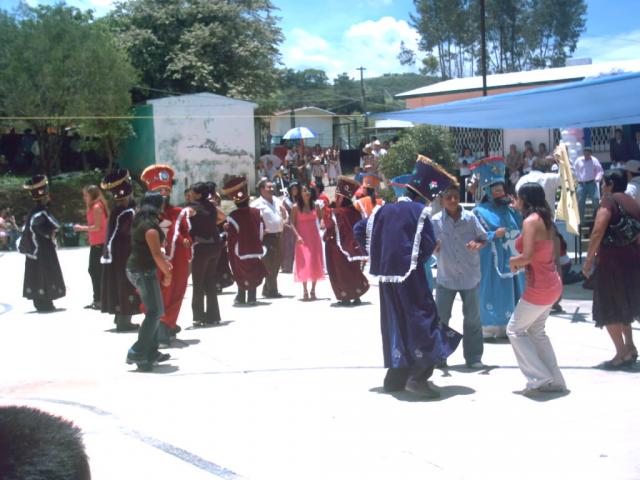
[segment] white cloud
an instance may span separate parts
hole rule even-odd
[[[351,26],[334,45],[323,38],[312,34],[300,28],[296,28],[290,32],[282,50],[284,63],[287,67],[296,69],[317,68],[325,70],[330,80],[345,71],[352,77],[357,76],[356,68],[362,66],[366,67],[365,76],[372,77],[391,72],[415,71],[416,67],[401,66],[397,58],[402,40],[410,48],[416,50],[419,35],[406,21],[387,16],[376,20],[368,20]]]
[[[606,36],[587,36],[580,39],[573,57],[578,58],[588,57],[593,59],[594,63],[610,61],[620,61],[625,60],[640,59],[640,29]]]

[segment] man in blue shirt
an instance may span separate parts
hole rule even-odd
[[[486,244],[487,238],[486,232],[475,215],[460,206],[460,191],[453,185],[441,194],[443,210],[431,217],[437,244],[435,252],[437,259],[436,304],[441,322],[448,326],[455,297],[458,292],[462,298],[464,319],[463,326],[463,353],[467,367],[477,369],[482,368],[483,340],[479,303],[479,285],[481,277],[479,250]]]

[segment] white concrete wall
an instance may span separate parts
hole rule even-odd
[[[155,162],[171,165],[176,170],[175,184],[171,202],[178,203],[183,202],[183,191],[187,186],[199,181],[214,181],[221,190],[225,174],[247,176],[250,185],[255,185],[255,157],[254,104],[211,94],[195,94],[149,101],[154,105]]]

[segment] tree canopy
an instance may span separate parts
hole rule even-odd
[[[126,0],[116,3],[114,11],[104,20],[121,44],[126,49],[133,64],[140,73],[143,86],[150,88],[148,97],[164,96],[173,92],[182,94],[206,91],[222,95],[252,97],[273,92],[277,79],[276,67],[280,59],[278,47],[283,37],[274,12],[275,8],[270,0]]]
[[[563,66],[570,55],[575,51],[578,39],[585,28],[587,7],[584,0],[486,0],[487,71],[491,73],[501,73],[551,67]],[[428,74],[438,73],[443,79],[477,74],[480,70],[480,13],[479,0],[414,0],[416,14],[411,16],[411,22],[421,35],[419,49],[425,53],[422,72]],[[412,64],[416,62],[416,53],[402,45],[398,57],[402,64]]]
[[[58,169],[60,157],[61,135],[67,127],[77,127],[82,135],[91,135],[102,142],[108,157],[113,155],[119,139],[130,134],[125,122],[117,118],[128,115],[131,105],[130,90],[136,82],[135,73],[124,52],[117,48],[109,35],[93,21],[92,14],[60,3],[53,6],[40,6],[33,8],[25,6],[13,14],[0,13],[0,109],[5,116],[18,117],[37,134],[44,170]]]

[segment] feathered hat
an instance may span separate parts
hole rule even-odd
[[[241,203],[249,198],[248,189],[248,185],[246,177],[235,177],[230,180],[224,184],[222,191],[224,195],[232,199],[236,204]]]
[[[133,190],[129,171],[125,169],[116,169],[106,175],[102,180],[100,185],[102,189],[108,191],[117,199],[124,198],[131,194]]]
[[[407,187],[428,201],[432,201],[437,195],[451,186],[458,186],[457,180],[440,165],[427,157],[422,155],[418,155],[414,169],[408,182]]]
[[[336,195],[340,195],[347,198],[351,199],[360,186],[358,182],[351,178],[346,176],[339,176],[338,179],[336,189]]]
[[[31,197],[35,200],[41,199],[47,195],[49,191],[48,184],[48,178],[44,175],[34,175],[31,179],[27,180],[23,186],[24,189],[29,191]]]
[[[167,165],[157,164],[159,165],[152,165],[145,168],[140,176],[141,180],[147,185],[148,191],[155,191],[161,188],[165,188],[172,189],[175,172],[173,168]]]

